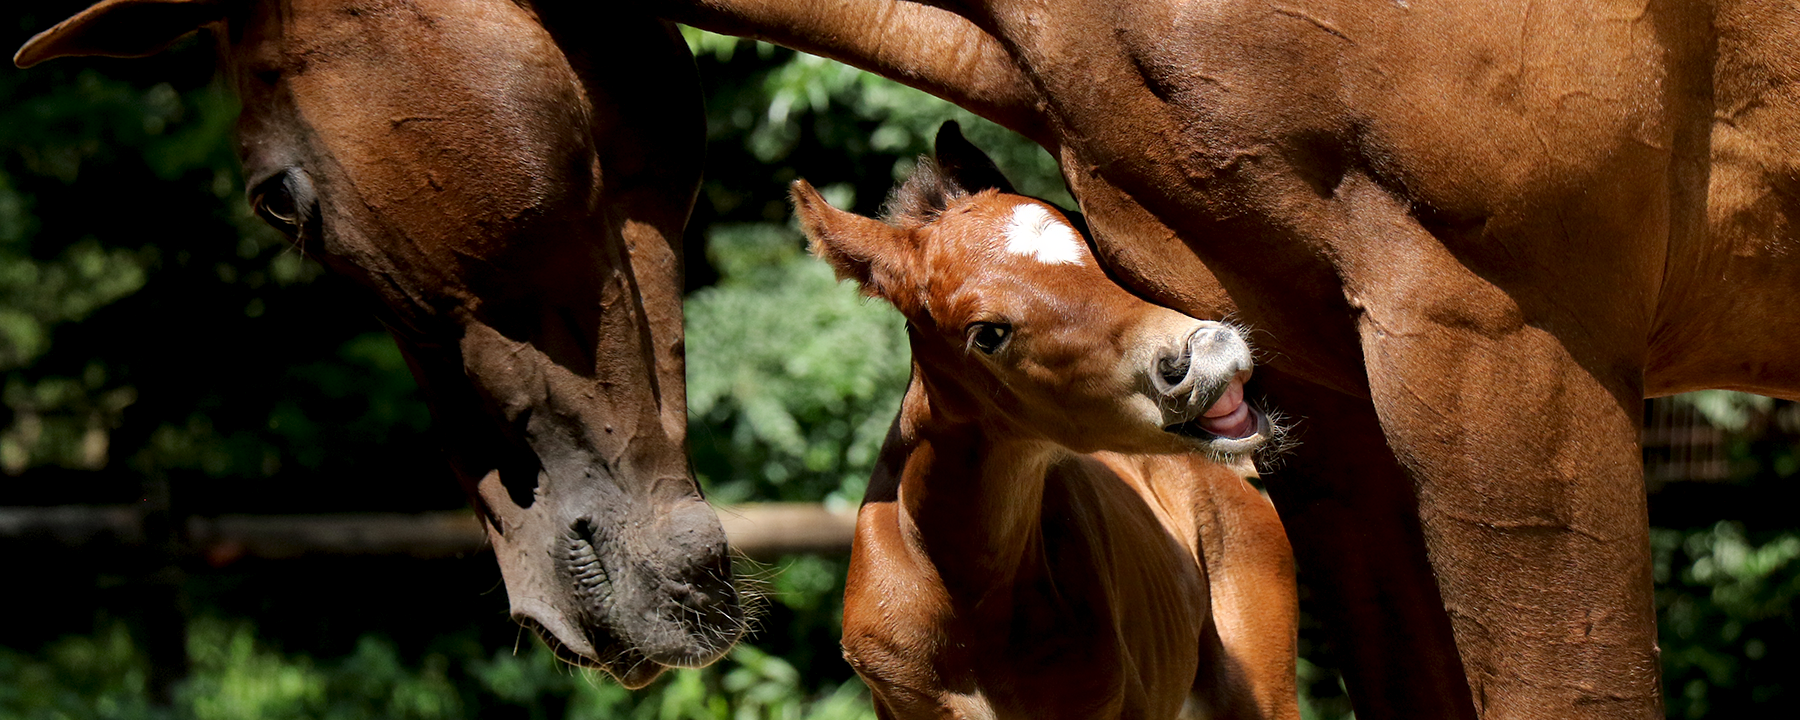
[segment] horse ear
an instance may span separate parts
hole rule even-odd
[[[798,179],[791,184],[790,193],[802,230],[808,239],[811,252],[833,266],[840,278],[854,280],[869,294],[895,301],[889,292],[897,287],[896,280],[908,249],[903,232],[882,222],[832,207],[806,180]]]
[[[156,53],[186,34],[225,16],[225,0],[104,0],[30,39],[15,55],[14,62],[18,67],[26,68],[50,59],[71,56],[145,57]]]
[[[1000,171],[991,158],[964,137],[957,122],[953,120],[944,122],[936,137],[934,151],[938,165],[945,174],[970,194],[989,189],[996,189],[1003,193],[1018,194]]]

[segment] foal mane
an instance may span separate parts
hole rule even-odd
[[[913,172],[904,183],[891,192],[882,209],[881,220],[889,225],[905,230],[913,230],[933,222],[955,201],[968,197],[970,193],[933,158],[921,155]]]

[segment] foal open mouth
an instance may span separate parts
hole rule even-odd
[[[1244,386],[1242,380],[1234,380],[1211,406],[1194,418],[1164,427],[1165,431],[1214,445],[1232,445],[1216,449],[1232,452],[1253,449],[1266,435],[1267,417],[1244,399]]]

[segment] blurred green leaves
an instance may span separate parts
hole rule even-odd
[[[857,503],[909,375],[910,361],[903,319],[887,305],[863,299],[852,285],[838,282],[828,265],[801,252],[798,234],[779,225],[715,226],[711,232],[711,257],[723,275],[718,285],[695,292],[687,304],[690,437],[697,469],[720,503],[760,499]]]
[[[173,706],[155,708],[147,698],[148,661],[122,625],[116,624],[91,637],[66,637],[35,658],[0,649],[0,718],[26,720],[438,720],[497,716],[577,720],[862,720],[874,717],[864,688],[855,680],[811,691],[791,664],[749,646],[741,647],[711,669],[673,671],[644,691],[630,692],[591,671],[569,668],[534,641],[517,651],[487,651],[472,643],[447,641],[413,657],[404,656],[389,640],[365,636],[348,656],[328,660],[281,652],[262,643],[250,623],[204,619],[192,624],[187,640],[194,671],[176,690]]]
[[[967,136],[990,154],[1021,190],[1072,207],[1055,162],[1044,150],[1020,136],[921,91],[826,60],[758,42],[683,29],[698,58],[707,86],[709,165],[697,217],[701,227],[717,222],[787,222],[786,183],[803,176],[820,188],[836,187],[825,196],[841,208],[875,215],[892,185],[910,171],[917,156],[929,153],[938,128],[945,120],[959,120]]]
[[[23,720],[105,720],[167,717],[152,711],[147,691],[148,666],[123,625],[115,624],[91,636],[74,637],[52,644],[34,658],[0,647],[0,701],[0,717]]]
[[[1789,672],[1800,660],[1800,533],[1783,531],[1752,538],[1741,524],[1725,521],[1711,527],[1687,531],[1653,528],[1651,537],[1661,631],[1667,707],[1671,717],[1737,716],[1758,707],[1791,706],[1795,700],[1794,677]]]

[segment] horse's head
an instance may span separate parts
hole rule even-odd
[[[1253,362],[1248,345],[1234,328],[1217,322],[1198,320],[1144,301],[1117,286],[1097,264],[1078,230],[1051,205],[1015,194],[985,156],[949,125],[938,136],[938,162],[922,159],[919,168],[891,198],[885,223],[831,208],[804,180],[795,182],[792,194],[802,226],[816,252],[871,295],[891,302],[908,320],[920,379],[930,391],[934,410],[1045,439],[1078,451],[1174,452],[1203,450],[1220,457],[1240,457],[1261,444],[1269,432],[1266,418],[1243,399]]]
[[[666,666],[709,663],[737,640],[743,627],[721,527],[691,478],[684,451],[685,417],[677,243],[697,188],[703,128],[693,64],[678,34],[652,19],[608,9],[604,25],[573,18],[580,36],[558,36],[547,16],[576,11],[503,0],[106,0],[32,39],[15,58],[22,66],[65,55],[142,56],[203,25],[214,25],[225,66],[243,101],[238,140],[251,200],[258,214],[318,259],[371,291],[427,394],[455,468],[486,519],[517,620],[535,628],[568,661],[605,667],[629,686],[645,684]]]

